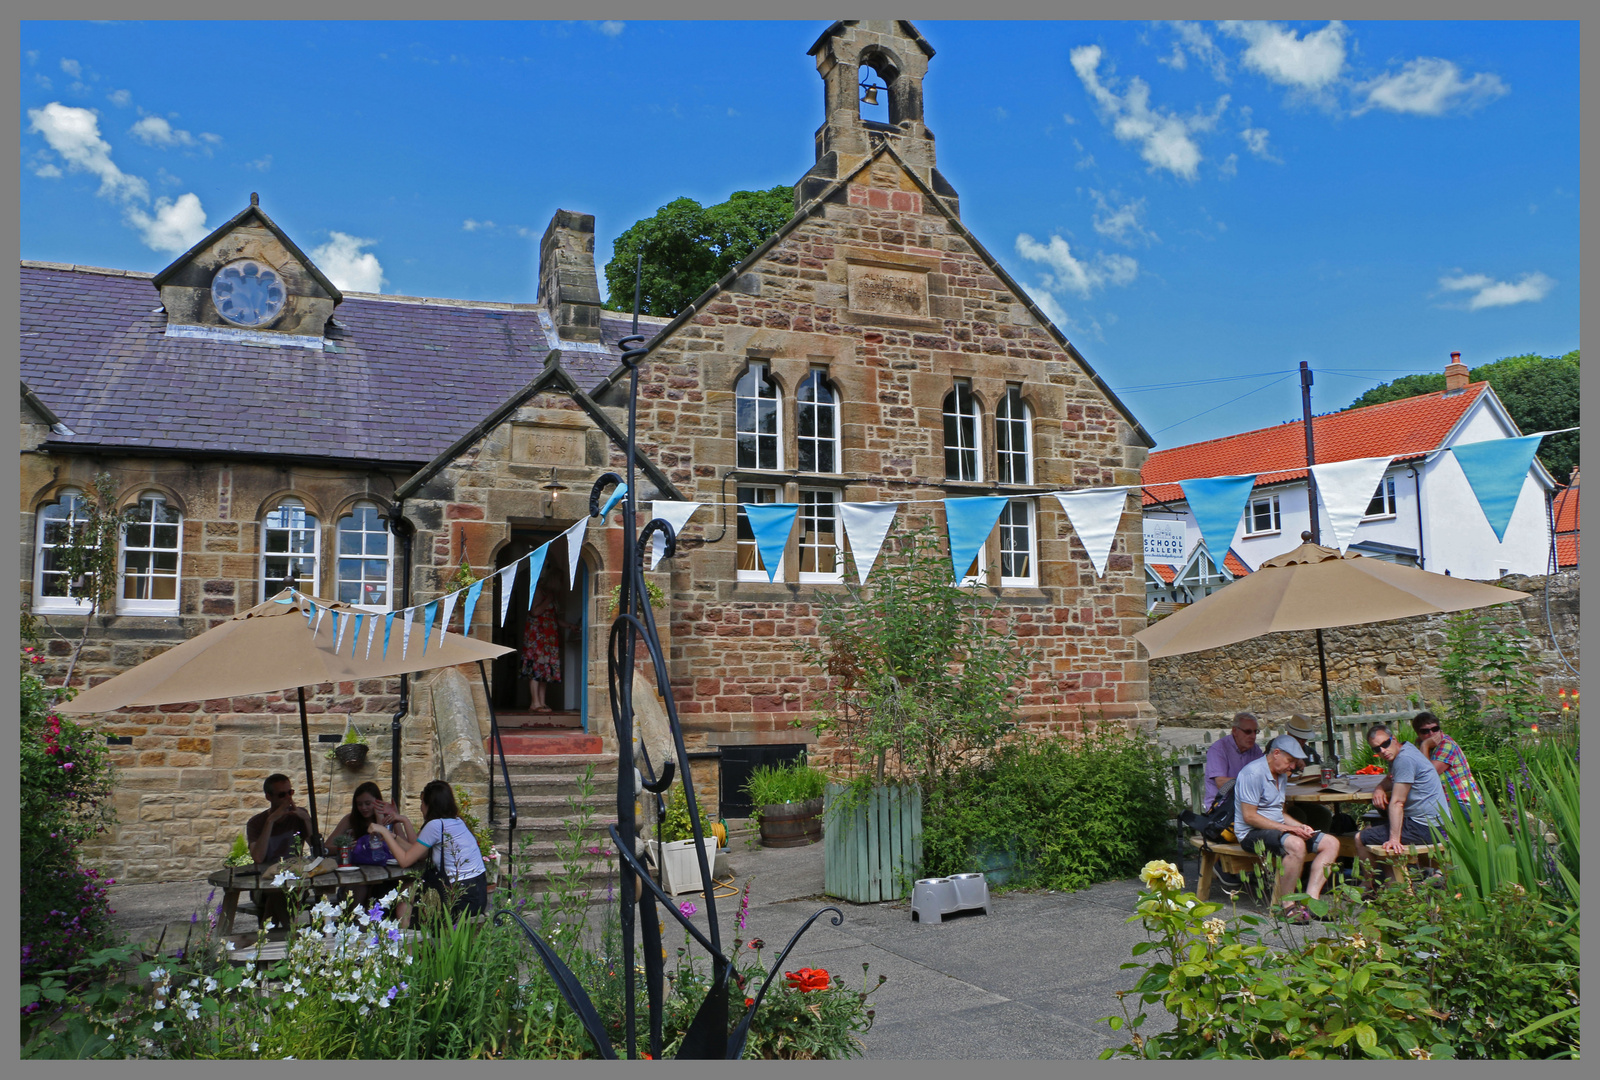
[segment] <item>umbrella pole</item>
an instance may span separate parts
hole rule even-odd
[[[1329,762],[1337,770],[1338,762],[1337,745],[1334,740],[1334,729],[1325,654],[1323,631],[1319,628],[1315,631],[1321,683],[1321,688],[1324,707]]]
[[[311,845],[313,854],[319,855],[323,854],[323,846],[318,824],[315,796],[315,788],[304,687],[297,687],[299,711],[302,733],[304,760],[307,779],[307,794],[311,819],[312,833]]]

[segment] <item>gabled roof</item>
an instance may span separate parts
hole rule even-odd
[[[581,390],[593,388],[618,362],[615,342],[631,331],[629,316],[603,314],[601,345],[565,342],[544,326],[544,306],[347,293],[328,326],[322,349],[165,335],[166,321],[151,274],[23,261],[20,274],[21,376],[75,434],[46,441],[45,449],[276,457],[303,460],[353,460],[415,468],[439,454],[539,373],[552,349],[561,349],[561,365]],[[641,317],[641,333],[654,334],[663,320]]]
[[[689,320],[814,214],[835,193],[866,171],[882,156],[889,156],[914,183],[927,205],[934,207],[945,220],[949,228],[963,239],[995,275],[1081,369],[1147,446],[1155,446],[1154,439],[1135,418],[1128,408],[1023,289],[965,226],[945,203],[885,141],[853,170],[832,182],[804,205],[776,232],[663,326],[647,347],[653,349],[655,342],[665,342],[674,331]],[[591,388],[590,392],[596,394],[621,380],[629,370],[620,363],[606,378],[603,386]]]
[[[1479,381],[1456,393],[1440,392],[1313,417],[1312,426],[1317,461],[1325,463],[1368,457],[1390,456],[1399,461],[1419,458],[1436,450],[1491,384]],[[1217,439],[1151,452],[1142,467],[1143,505],[1184,500],[1178,480],[1256,473],[1256,487],[1306,478],[1304,421],[1298,420]]]
[[[258,207],[252,195],[252,204],[214,230],[165,268],[154,275],[152,282],[158,289],[174,276],[198,254],[224,235],[233,231],[252,219],[267,229],[306,269],[311,276],[331,297],[336,305],[342,300],[343,294],[315,265],[307,255]]]
[[[1197,553],[1204,548],[1202,543],[1180,569],[1168,563],[1145,563],[1146,567],[1153,572],[1167,584],[1172,584],[1177,578],[1181,569],[1186,569]],[[1236,579],[1252,573],[1230,546],[1224,558],[1224,568]]]
[[[912,39],[929,58],[935,56],[935,50],[926,40],[917,28],[908,20],[897,20],[899,26],[906,36]],[[815,55],[829,37],[838,33],[847,25],[852,25],[860,20],[838,20],[831,24],[819,37],[806,54]]]

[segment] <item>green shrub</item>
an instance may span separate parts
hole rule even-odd
[[[1080,741],[1024,735],[992,752],[987,761],[959,768],[935,790],[924,809],[924,864],[927,874],[942,875],[982,870],[995,852],[1009,854],[1015,865],[1009,884],[1072,890],[1131,873],[1172,839],[1166,825],[1173,811],[1163,757],[1149,741],[1119,732],[1086,736]]]
[[[826,775],[799,759],[773,766],[756,766],[744,788],[753,806],[758,809],[763,806],[802,802],[823,797],[826,782]]]
[[[662,843],[693,839],[693,829],[683,785],[677,782],[671,788],[665,801],[665,811],[661,821],[660,838]],[[708,812],[704,802],[697,796],[697,806],[704,835],[710,837],[709,824],[716,819]]]

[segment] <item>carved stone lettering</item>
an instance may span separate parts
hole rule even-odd
[[[857,311],[909,316],[925,316],[928,310],[926,274],[922,272],[851,263],[848,268],[849,307]]]
[[[514,462],[541,465],[566,465],[583,466],[585,462],[585,435],[584,430],[540,425],[519,425],[512,428],[511,457]]]

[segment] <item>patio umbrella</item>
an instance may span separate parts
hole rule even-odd
[[[104,713],[127,707],[144,707],[259,694],[297,688],[313,834],[320,845],[304,687],[394,676],[488,660],[515,650],[458,634],[434,630],[424,645],[423,626],[414,626],[408,645],[402,643],[401,618],[395,617],[384,648],[386,613],[366,612],[343,603],[319,601],[319,606],[338,613],[341,631],[336,652],[335,621],[331,614],[307,616],[312,602],[290,589],[56,706],[58,712],[73,714]],[[363,624],[356,628],[352,619],[359,614]]]
[[[1316,630],[1328,749],[1334,752],[1332,714],[1322,634],[1323,629],[1395,620],[1414,616],[1480,608],[1525,598],[1529,594],[1351,554],[1341,556],[1338,550],[1309,542],[1264,563],[1257,570],[1134,635],[1153,659],[1216,648],[1278,631]]]

